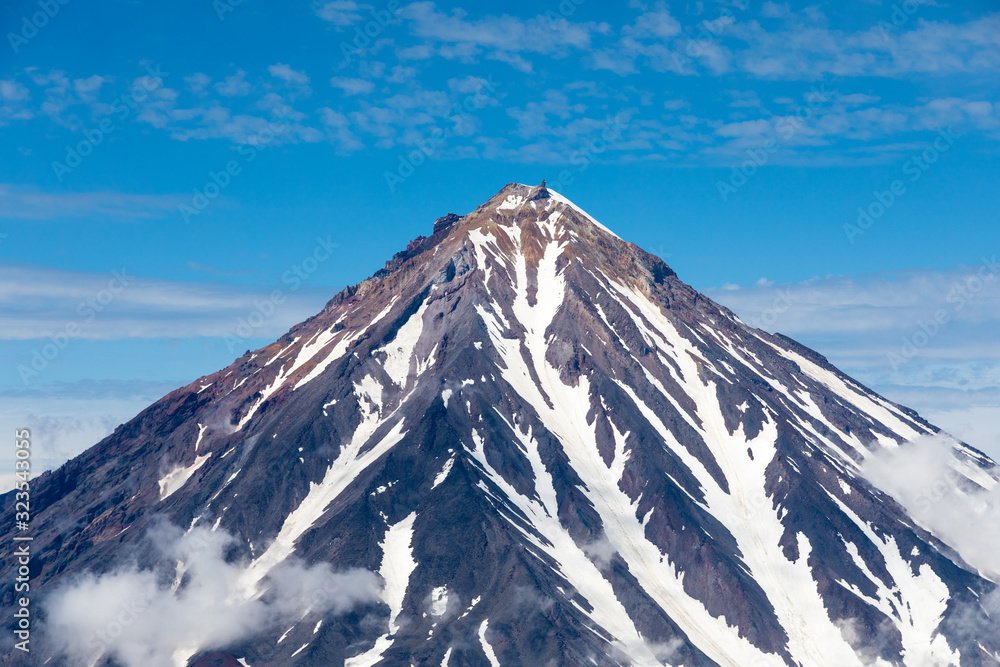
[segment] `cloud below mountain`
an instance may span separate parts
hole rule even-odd
[[[864,474],[874,485],[886,491],[905,507],[915,520],[961,554],[968,563],[993,580],[1000,579],[1000,555],[995,547],[1000,541],[1000,484],[955,454],[955,440],[945,436],[928,436],[894,449],[885,448],[877,449],[865,461],[862,468]],[[966,472],[971,472],[973,480],[966,478]]]
[[[227,533],[197,526],[186,534],[179,528],[164,523],[150,531],[149,537],[162,559],[160,571],[127,568],[100,575],[85,574],[62,586],[46,600],[48,638],[59,645],[63,654],[80,664],[91,664],[101,656],[113,657],[128,667],[172,667],[199,651],[221,648],[282,624],[298,622],[307,611],[320,616],[341,614],[360,603],[377,601],[381,584],[376,574],[360,569],[336,572],[325,562],[310,567],[296,560],[287,561],[270,572],[269,587],[260,596],[245,586],[245,563],[229,562],[225,557],[236,539]]]

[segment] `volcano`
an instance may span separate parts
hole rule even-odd
[[[678,279],[664,261],[621,239],[561,195],[543,186],[509,184],[473,213],[443,216],[370,278],[337,294],[323,310],[272,343],[166,396],[86,452],[34,481],[32,588],[40,606],[31,656],[8,651],[1,664],[184,665],[194,664],[398,666],[701,666],[1000,665],[1000,626],[987,601],[997,597],[997,573],[982,571],[861,473],[866,459],[940,432],[912,411],[883,398],[833,367],[823,356],[783,336],[758,331]],[[977,450],[957,442],[949,450],[954,483],[975,491],[996,487],[1000,468]],[[121,621],[115,585],[148,575],[157,596]],[[62,640],[83,615],[105,628],[85,647]],[[95,602],[89,614],[66,612],[73,592]],[[297,570],[318,583],[282,597]],[[163,606],[174,603],[191,622],[175,629]],[[183,546],[195,535],[218,560]],[[5,592],[4,613],[14,608],[14,593]],[[6,494],[2,506],[11,516],[15,497]],[[5,582],[16,576],[5,558]]]

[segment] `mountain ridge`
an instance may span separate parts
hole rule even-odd
[[[822,356],[784,337],[751,329],[730,312],[683,283],[664,261],[622,240],[553,190],[510,183],[470,214],[439,217],[431,236],[415,239],[373,276],[338,293],[315,315],[266,346],[162,398],[98,445],[37,482],[42,509],[38,579],[44,587],[73,586],[73,572],[113,576],[126,559],[178,582],[172,596],[193,589],[198,581],[146,537],[159,516],[197,536],[201,530],[234,536],[225,563],[235,565],[232,614],[273,591],[281,567],[292,560],[378,573],[384,589],[346,613],[305,612],[290,628],[263,627],[227,642],[183,638],[196,649],[166,665],[219,648],[259,665],[288,664],[294,653],[319,664],[579,665],[728,664],[996,664],[1000,640],[990,627],[979,601],[997,588],[862,476],[858,465],[874,452],[938,433],[932,425],[840,373]],[[981,453],[958,443],[954,457],[970,485],[997,483],[996,465]]]

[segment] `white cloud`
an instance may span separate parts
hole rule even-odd
[[[451,91],[461,94],[473,94],[483,90],[486,86],[491,85],[487,79],[480,77],[470,75],[462,78],[454,78],[448,79],[447,84]]]
[[[418,44],[397,50],[397,57],[401,60],[426,60],[432,57],[435,53],[434,49],[429,45],[425,44]]]
[[[812,80],[825,75],[852,76],[902,77],[918,74],[942,74],[962,72],[989,72],[1000,68],[1000,43],[995,39],[1000,30],[1000,14],[991,14],[962,23],[953,23],[915,19],[886,37],[878,27],[852,32],[828,28],[825,17],[802,14],[800,20],[781,29],[769,31],[756,22],[736,24],[733,34],[743,47],[733,47],[739,67],[748,74],[764,78],[797,79]],[[777,6],[766,5],[764,11],[774,11]]]
[[[823,333],[862,333],[867,336],[872,332],[888,330],[893,336],[916,327],[942,309],[951,312],[947,326],[991,326],[1000,319],[1000,265],[995,264],[996,256],[988,256],[985,263],[975,266],[959,266],[940,271],[919,269],[852,276],[828,276],[794,284],[756,285],[722,296],[710,289],[705,291],[734,310],[751,325],[792,335]]]
[[[82,101],[89,102],[95,101],[96,95],[107,80],[103,77],[96,74],[86,78],[78,79],[73,80],[73,90],[79,96]]]
[[[941,436],[929,436],[893,449],[885,448],[877,450],[863,462],[862,471],[873,484],[893,496],[917,522],[957,551],[967,563],[995,581],[1000,577],[1000,552],[996,549],[1000,541],[1000,484],[995,478],[975,468],[974,458],[950,438]]]
[[[358,78],[334,77],[330,81],[331,86],[340,89],[347,96],[368,94],[374,90],[374,84],[370,81]]]
[[[366,146],[382,149],[413,144],[440,114],[429,107],[411,114],[399,113],[398,97],[412,97],[418,102],[437,92],[420,89],[423,69],[457,64],[427,62],[445,59],[489,67],[490,61],[503,62],[519,72],[534,74],[532,95],[525,97],[520,86],[502,92],[514,119],[485,118],[433,158],[479,155],[543,162],[558,161],[559,151],[576,147],[547,144],[537,137],[558,135],[561,126],[577,120],[582,126],[610,110],[607,100],[569,118],[550,116],[544,124],[529,109],[546,90],[566,92],[569,82],[554,79],[581,66],[625,76],[655,77],[657,72],[706,77],[735,69],[741,78],[724,87],[741,91],[733,110],[702,102],[682,119],[662,111],[678,111],[676,81],[644,82],[643,91],[626,86],[608,88],[609,99],[639,107],[628,143],[601,157],[603,161],[663,160],[673,164],[731,164],[770,139],[779,139],[781,149],[769,157],[768,165],[818,166],[883,164],[935,131],[950,126],[959,132],[1000,139],[1000,103],[984,89],[969,88],[970,77],[942,76],[990,71],[1000,64],[1000,13],[955,23],[933,20],[924,7],[888,40],[871,27],[838,29],[816,9],[789,11],[783,3],[765,3],[762,13],[781,20],[763,20],[744,10],[706,7],[673,16],[664,3],[644,3],[615,30],[606,24],[580,21],[581,12],[558,17],[560,9],[526,18],[449,9],[424,1],[404,5],[396,16],[392,34],[378,35],[353,73],[339,72],[314,103],[305,100],[310,76],[282,62],[270,65],[263,77],[227,66],[225,79],[201,73],[178,75],[176,89],[157,89],[133,117],[183,141],[223,139],[241,144],[280,125],[282,145],[331,139],[345,153]],[[0,82],[0,125],[46,117],[76,132],[110,109],[109,75],[76,76],[62,71],[24,70]],[[840,83],[841,88],[799,122],[806,82],[786,89],[752,92],[752,79],[773,78],[784,82],[828,78],[832,75],[865,78]],[[920,98],[897,90],[886,100],[876,96],[869,78],[898,78],[937,74],[936,96]],[[380,7],[346,0],[314,5],[318,14],[340,28],[366,21]],[[286,123],[260,111],[279,107],[292,111]],[[351,122],[320,124],[328,107]]]
[[[763,105],[755,90],[731,90],[727,93],[733,98],[729,105],[731,108],[759,108]]]
[[[360,13],[361,7],[358,3],[351,0],[335,0],[324,4],[316,10],[316,14],[322,19],[330,22],[339,27],[343,27],[350,26],[360,21],[362,17]]]
[[[122,567],[105,574],[80,576],[63,584],[45,598],[47,640],[65,655],[80,664],[88,664],[100,657],[113,657],[128,667],[171,667],[200,650],[216,649],[298,620],[306,611],[322,618],[342,614],[360,603],[377,602],[381,584],[376,574],[359,568],[336,573],[326,562],[308,566],[292,558],[271,570],[265,592],[258,597],[248,582],[246,563],[228,561],[226,555],[237,539],[227,533],[198,526],[187,532],[163,522],[150,531],[149,537],[160,553],[159,574],[175,574],[174,585],[164,584],[156,571]]]
[[[942,409],[940,405],[930,404],[920,412],[924,417],[950,434],[967,443],[972,444],[995,460],[1000,461],[1000,400],[994,400],[992,405],[976,405],[971,400],[963,406],[950,409]]]
[[[681,25],[670,13],[666,8],[661,7],[654,10],[640,14],[636,19],[633,24],[626,26],[622,29],[622,35],[639,39],[650,39],[667,40],[680,34],[682,29]]]
[[[287,83],[302,87],[307,87],[310,80],[308,76],[303,72],[292,69],[288,64],[278,63],[268,67],[268,72],[273,76]]]
[[[526,74],[530,74],[534,72],[534,65],[519,54],[499,50],[490,52],[486,56],[488,59],[506,63],[515,69]]]
[[[150,404],[186,382],[179,380],[174,383],[150,383],[138,381],[118,382],[92,382],[50,384],[43,389],[23,387],[0,391],[0,428],[5,432],[12,432],[16,429],[29,429],[32,435],[32,469],[36,475],[44,471],[54,469],[97,443],[112,432],[119,424],[126,423]],[[0,493],[13,488],[13,473],[15,459],[12,450],[0,453]]]
[[[764,17],[773,18],[783,18],[788,17],[792,14],[788,3],[783,3],[779,4],[771,1],[767,1],[763,3],[760,14]]]
[[[350,128],[350,120],[342,113],[327,107],[320,110],[320,116],[330,138],[336,143],[339,149],[348,152],[358,150],[364,147],[363,143],[357,137]]]
[[[635,64],[635,59],[633,55],[621,51],[617,49],[600,49],[594,51],[590,54],[591,66],[596,69],[601,70],[607,70],[619,75],[623,75],[632,74],[638,71]]]
[[[203,91],[207,88],[211,81],[210,77],[203,73],[197,73],[183,78],[188,90],[195,94],[201,93]]]
[[[611,543],[606,534],[603,533],[589,543],[582,545],[582,549],[590,559],[596,563],[599,568],[603,570],[607,568],[617,553],[615,546]]]
[[[575,23],[562,18],[554,19],[544,16],[525,18],[509,16],[487,16],[477,19],[469,19],[465,10],[457,9],[448,14],[437,10],[434,2],[421,1],[412,3],[402,8],[398,14],[410,22],[411,33],[418,38],[452,44],[464,44],[475,49],[482,48],[500,52],[526,52],[550,54],[566,54],[569,50],[590,48],[592,34],[602,28],[595,23]],[[479,51],[467,52],[471,56]]]
[[[151,102],[146,104],[137,118],[157,128],[169,131],[172,137],[181,141],[219,139],[224,139],[237,143],[265,142],[269,144],[290,144],[321,141],[324,134],[319,130],[304,123],[307,115],[294,109],[284,97],[274,92],[267,92],[248,106],[244,104],[243,112],[237,112],[216,100],[202,101],[193,106],[180,106],[178,93],[170,89],[162,89],[154,92]],[[216,84],[215,88],[222,94],[229,94],[238,89],[248,92],[250,87],[240,88],[246,82],[233,82],[228,79],[226,84]]]
[[[227,77],[221,82],[216,84],[215,88],[217,92],[225,97],[240,97],[248,95],[252,90],[251,86],[246,80],[246,72],[242,70],[238,70],[235,74]]]
[[[29,98],[30,94],[27,88],[22,84],[14,80],[0,80],[0,101],[9,102],[23,101]]]
[[[283,84],[279,95],[272,80],[261,85],[260,97],[252,95],[255,89],[248,80],[246,71],[241,70],[212,85],[212,78],[201,72],[181,77],[183,88],[158,87],[136,103],[127,120],[133,119],[169,133],[172,138],[182,141],[224,139],[237,143],[251,143],[262,137],[271,137],[275,143],[289,144],[322,141],[324,134],[306,123],[307,114],[292,107],[293,101],[311,96],[308,75],[282,62],[267,67],[269,75]],[[114,120],[117,133],[122,131],[116,103],[128,96],[123,93],[112,100],[105,84],[108,78],[96,75],[71,80],[65,73],[58,71],[43,72],[31,71],[33,84],[42,88],[43,100],[36,111],[74,132],[110,116]],[[6,87],[8,96],[18,100],[5,102],[0,96],[0,124],[15,120],[31,120],[37,113],[29,104],[32,92],[17,81],[11,80]],[[148,88],[145,76],[133,81],[133,89]],[[86,113],[80,114],[77,108],[86,105]]]

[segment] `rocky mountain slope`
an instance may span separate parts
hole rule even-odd
[[[279,340],[161,399],[98,445],[35,482],[33,589],[38,591],[41,615],[30,661],[7,652],[0,664],[186,665],[198,659],[253,665],[449,665],[637,665],[991,665],[1000,663],[1000,627],[983,602],[996,592],[996,573],[980,572],[861,475],[861,464],[874,453],[937,432],[933,426],[840,373],[824,357],[786,338],[756,330],[679,280],[663,261],[622,240],[554,191],[511,183],[472,213],[443,217],[369,279],[345,290]],[[994,463],[972,448],[955,445],[951,463],[961,485],[990,490],[1000,477]],[[117,611],[133,580],[147,575],[151,599],[125,623]],[[164,610],[174,603],[192,622],[177,627]],[[73,608],[74,594],[96,602],[86,615]],[[3,560],[4,582],[13,580],[10,558]],[[6,494],[2,506],[11,515],[14,496]],[[9,589],[2,600],[5,613],[14,603]]]

